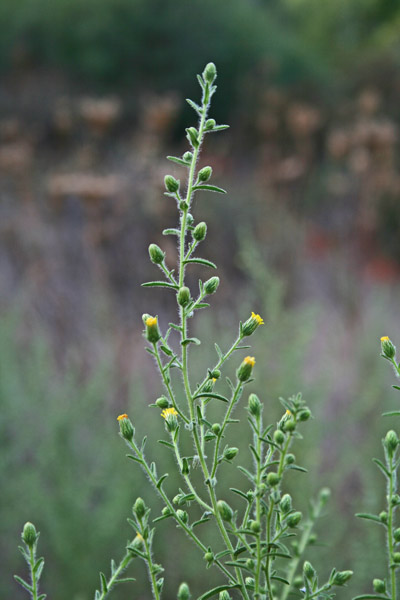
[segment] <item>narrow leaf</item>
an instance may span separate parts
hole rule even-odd
[[[124,578],[115,580],[116,585],[117,584],[120,583],[131,582],[136,581],[136,579],[131,577],[126,577],[128,578]]]
[[[161,489],[160,488],[164,480],[168,477],[168,473],[166,473],[160,477],[156,485],[157,489]]]
[[[192,343],[196,345],[200,345],[201,343],[201,342],[198,338],[192,337],[194,338],[187,338],[181,341],[181,345],[184,346],[185,346]]]
[[[178,285],[173,284],[162,281],[154,281],[150,282],[146,282],[141,284],[142,287],[165,287],[167,288],[178,289]]]
[[[224,130],[230,127],[229,125],[222,124],[220,125],[216,125],[211,131],[215,132]]]
[[[206,259],[200,258],[191,258],[184,261],[184,264],[195,263],[200,264],[213,268],[213,269],[217,269],[217,266],[212,262]]]
[[[158,444],[159,443],[168,447],[172,449],[173,451],[174,449],[174,447],[172,443],[164,440],[158,440]]]
[[[387,477],[390,477],[390,474],[388,470],[385,466],[380,459],[374,458],[372,460]]]
[[[207,600],[220,592],[240,587],[240,584],[236,584],[232,585],[224,585],[216,587],[210,590],[198,598],[197,600]]]
[[[224,402],[228,403],[229,401],[227,398],[219,394],[212,392],[199,392],[199,393],[195,395],[193,399],[196,399],[201,397],[205,397],[218,399]]]
[[[386,412],[381,415],[383,416],[396,416],[400,415],[400,411],[388,411],[390,412]],[[395,387],[394,385],[393,387]]]
[[[33,590],[32,586],[31,586],[20,577],[18,575],[14,575],[14,579],[25,589],[32,594]]]
[[[356,515],[354,516],[368,520],[370,520],[378,523],[382,525],[383,524],[379,517],[375,515],[368,513],[356,513]]]
[[[224,194],[228,193],[223,189],[217,186],[206,184],[201,184],[193,187],[193,191],[199,191],[201,190],[214,192]]]
[[[202,113],[202,110],[200,106],[190,99],[187,98],[186,101],[195,111],[200,117]]]
[[[282,583],[287,584],[285,585],[290,585],[290,582],[284,578],[277,575],[274,575],[270,578],[279,581]]]
[[[180,332],[182,332],[182,327],[177,325],[173,323],[169,323],[169,326],[174,329]]]
[[[104,573],[100,572],[101,588],[102,594],[107,593],[108,589],[106,577],[105,577]]]
[[[177,157],[171,156],[167,156],[166,158],[172,162],[186,167],[190,165],[191,164],[182,159]]]
[[[216,343],[215,342],[215,347],[217,354],[220,359],[223,357],[223,354],[218,344]]]
[[[230,488],[231,491],[237,494],[242,497],[247,501],[248,501],[247,495],[243,492],[242,491],[235,488]]]

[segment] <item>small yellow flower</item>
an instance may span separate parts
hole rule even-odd
[[[161,416],[165,419],[166,419],[170,416],[177,416],[178,414],[179,413],[175,410],[176,409],[172,407],[170,408],[165,409],[161,412]]]
[[[263,325],[264,323],[264,322],[263,318],[259,315],[252,312],[251,317],[256,320],[258,325]]]
[[[243,362],[249,365],[251,365],[251,367],[254,367],[256,360],[255,362],[255,357],[254,357],[249,356],[245,357]]]
[[[152,327],[156,325],[157,325],[157,317],[148,317],[145,323],[147,327]]]
[[[292,416],[292,412],[288,409],[287,408],[285,415],[286,416],[290,417]]]
[[[124,413],[124,414],[119,415],[117,418],[118,421],[120,421],[124,419],[128,419],[128,415]]]
[[[137,539],[141,541],[144,541],[144,539],[142,535],[138,532],[137,531],[136,538]]]
[[[389,341],[390,338],[387,336],[382,336],[380,339],[381,342],[385,341]]]

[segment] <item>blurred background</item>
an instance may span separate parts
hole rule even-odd
[[[200,254],[217,262],[222,283],[208,310],[197,316],[192,326],[209,342],[191,351],[199,377],[215,358],[214,339],[225,349],[234,337],[239,319],[245,320],[253,309],[267,321],[251,340],[257,361],[252,388],[265,402],[264,416],[272,423],[282,416],[278,398],[302,391],[316,419],[304,426],[305,439],[293,450],[309,474],[294,473],[286,481],[298,507],[306,512],[308,494],[328,485],[333,490],[329,510],[318,526],[319,542],[306,556],[326,577],[331,567],[354,569],[355,575],[348,589],[339,590],[338,599],[371,591],[370,578],[384,576],[383,530],[353,517],[356,511],[380,512],[384,505],[383,479],[371,459],[382,454],[381,436],[398,422],[380,418],[381,411],[398,408],[398,393],[391,389],[393,374],[379,356],[381,334],[400,342],[400,179],[399,168],[400,74],[400,6],[396,0],[193,0],[189,3],[165,0],[2,0],[0,7],[0,310],[0,597],[24,598],[11,576],[24,570],[17,547],[23,523],[31,519],[42,532],[40,551],[47,558],[42,587],[53,600],[85,600],[93,597],[100,569],[108,573],[110,557],[118,560],[131,533],[125,520],[139,493],[158,515],[161,508],[143,475],[125,457],[125,448],[117,434],[116,414],[128,412],[141,434],[149,433],[148,458],[160,456],[160,471],[174,466],[155,441],[166,434],[158,412],[146,407],[163,392],[151,360],[143,348],[141,313],[158,314],[162,325],[175,318],[176,300],[164,290],[146,291],[139,283],[159,276],[147,255],[148,243],[156,242],[166,251],[169,266],[177,259],[175,243],[160,234],[163,228],[176,225],[176,206],[163,195],[163,175],[185,176],[164,157],[185,152],[184,127],[196,123],[184,97],[199,98],[196,76],[210,59],[218,65],[218,90],[210,116],[232,127],[226,132],[207,138],[200,165],[212,164],[215,183],[228,189],[228,196],[198,195],[193,212],[196,220],[206,220],[209,232]],[[167,570],[165,598],[175,598],[178,583],[186,578],[196,596],[204,592],[204,576],[196,549],[177,552],[183,536],[168,520],[159,524],[155,557]],[[150,597],[142,562],[132,567],[137,587],[116,589],[114,597]],[[224,485],[248,486],[233,464],[225,466]],[[240,461],[248,464],[249,432],[244,423],[239,435]],[[211,276],[204,268],[192,268],[190,284]],[[214,530],[204,530],[204,537],[219,543]],[[245,421],[245,397],[236,414]],[[211,570],[207,580],[219,583],[218,574]],[[166,488],[173,494],[178,482],[169,481]],[[228,375],[235,369],[239,356],[227,368]]]

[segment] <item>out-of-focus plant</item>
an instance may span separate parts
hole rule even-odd
[[[396,511],[400,504],[400,497],[398,493],[398,471],[400,464],[399,447],[400,441],[397,434],[394,430],[389,430],[382,442],[384,450],[385,463],[378,459],[373,459],[386,480],[386,507],[377,515],[369,513],[358,513],[357,516],[377,523],[384,527],[386,540],[388,565],[387,577],[382,579],[376,578],[372,581],[375,594],[365,594],[358,596],[353,600],[376,599],[382,599],[387,598],[391,600],[397,600],[397,572],[400,567],[400,553],[399,549],[400,539],[400,529],[399,524],[396,520]],[[381,341],[381,356],[392,364],[396,376],[400,378],[400,364],[396,359],[396,348],[388,336],[382,336]],[[382,416],[400,416],[400,410],[385,412]],[[400,386],[392,385],[395,389],[400,390]]]
[[[126,547],[126,551],[119,564],[112,561],[110,577],[100,572],[101,589],[95,592],[95,600],[103,600],[117,583],[133,581],[122,574],[134,558],[141,558],[147,564],[153,598],[159,600],[163,587],[162,567],[153,561],[153,541],[156,522],[171,519],[201,552],[206,567],[218,569],[222,579],[219,585],[205,591],[198,600],[205,600],[219,594],[220,600],[229,600],[231,590],[246,600],[286,599],[293,586],[308,600],[334,597],[333,588],[346,584],[353,572],[332,570],[327,582],[321,583],[311,562],[304,561],[300,582],[296,576],[305,551],[312,538],[312,528],[328,498],[330,491],[322,490],[312,506],[308,520],[292,506],[292,497],[282,489],[284,477],[291,470],[304,471],[290,451],[294,441],[302,437],[298,428],[312,416],[300,393],[281,400],[284,412],[276,425],[264,423],[263,404],[253,392],[248,396],[247,411],[252,438],[249,446],[253,462],[252,468],[237,467],[248,482],[244,489],[224,487],[221,472],[224,464],[237,460],[238,448],[226,444],[227,431],[240,422],[232,417],[246,386],[253,381],[254,357],[246,356],[238,363],[234,378],[222,383],[222,373],[228,360],[238,352],[249,348],[245,341],[264,323],[261,316],[253,312],[244,323],[240,322],[235,340],[225,352],[215,343],[216,359],[210,365],[200,382],[194,383],[189,350],[202,342],[189,334],[189,324],[197,311],[210,307],[207,298],[217,291],[219,284],[217,275],[200,282],[197,294],[186,285],[186,269],[193,264],[215,269],[214,262],[197,256],[195,252],[207,233],[207,225],[202,220],[196,224],[191,211],[195,194],[204,191],[225,194],[224,190],[211,183],[212,170],[211,166],[197,167],[200,150],[206,134],[227,129],[208,116],[211,99],[216,90],[216,66],[209,62],[198,79],[202,92],[201,104],[187,100],[199,117],[198,126],[186,129],[190,149],[182,157],[168,156],[169,160],[187,169],[187,185],[184,193],[178,179],[171,175],[165,177],[166,196],[176,200],[180,226],[164,230],[163,234],[178,238],[179,260],[176,273],[167,263],[165,253],[156,243],[149,246],[150,261],[162,270],[164,279],[142,284],[147,287],[166,288],[176,295],[179,319],[169,323],[164,333],[157,316],[143,314],[147,350],[154,359],[164,387],[164,393],[152,406],[159,409],[165,422],[166,438],[158,441],[174,455],[182,483],[172,498],[163,487],[169,473],[160,474],[155,461],[148,460],[145,454],[146,436],[139,440],[129,416],[124,413],[118,417],[121,435],[130,449],[129,457],[142,468],[164,504],[160,515],[150,522],[150,511],[140,497],[133,506],[133,519],[128,519],[137,536]],[[211,521],[219,532],[222,548],[210,544],[202,533],[202,525]],[[31,558],[32,586],[23,584],[34,600],[38,600],[34,574],[37,563]],[[213,405],[221,402],[226,409],[220,422],[213,422]],[[178,592],[178,600],[190,600],[189,585],[182,583]],[[228,501],[229,492],[243,503],[243,508],[235,510]],[[195,484],[196,473],[201,473],[203,488]],[[189,439],[192,450],[189,455],[184,451]]]

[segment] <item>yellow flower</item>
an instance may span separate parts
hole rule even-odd
[[[147,327],[155,327],[153,326],[157,325],[157,317],[148,317],[145,323]]]
[[[381,342],[385,341],[389,341],[390,338],[387,336],[382,336],[380,339]]]
[[[171,416],[177,416],[178,414],[179,413],[175,410],[176,409],[172,407],[170,408],[165,409],[161,412],[161,416],[165,419],[166,419]]]
[[[285,415],[286,416],[290,417],[291,415],[292,417],[292,412],[288,409],[287,408]]]
[[[251,317],[256,320],[258,325],[263,325],[264,323],[263,318],[259,315],[252,312]]]
[[[119,415],[117,418],[118,421],[120,421],[124,419],[128,419],[128,415],[124,413],[124,414]]]
[[[137,531],[136,538],[137,539],[141,541],[144,541],[144,539],[142,535],[138,532]]]
[[[251,367],[254,367],[256,360],[255,362],[255,357],[254,357],[249,356],[245,357],[243,362],[249,365],[251,365]]]

